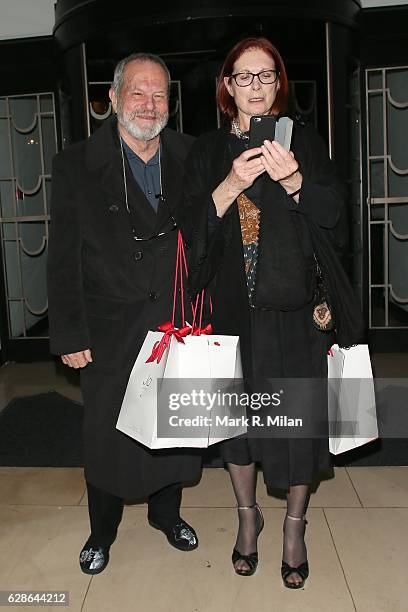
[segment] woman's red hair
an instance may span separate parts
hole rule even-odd
[[[221,112],[231,120],[237,116],[238,111],[233,97],[229,94],[224,82],[224,77],[230,77],[233,72],[233,66],[243,53],[251,49],[259,49],[263,51],[274,60],[276,69],[279,73],[280,86],[271,110],[271,114],[279,114],[285,111],[287,105],[288,93],[288,81],[285,66],[282,58],[280,54],[273,44],[268,39],[261,37],[248,37],[237,43],[229,52],[225,60],[220,73],[217,88],[217,102]]]

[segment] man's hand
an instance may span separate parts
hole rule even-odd
[[[70,354],[62,355],[61,358],[63,363],[68,366],[76,369],[80,368],[84,368],[88,363],[92,362],[91,349],[86,349],[86,350]]]

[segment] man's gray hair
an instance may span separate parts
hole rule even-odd
[[[119,96],[124,82],[124,72],[127,64],[135,60],[142,62],[152,62],[162,67],[168,79],[168,95],[170,92],[170,81],[171,79],[169,70],[162,58],[157,55],[149,53],[133,53],[120,61],[115,67],[114,78],[112,84],[112,88],[117,96]]]

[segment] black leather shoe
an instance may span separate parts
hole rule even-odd
[[[148,519],[150,526],[163,532],[166,536],[169,543],[178,550],[185,551],[190,551],[196,549],[198,546],[198,539],[195,530],[189,525],[181,519],[176,523],[168,527],[163,527],[154,522],[150,519]]]
[[[93,575],[102,572],[109,562],[109,547],[93,547],[86,543],[80,554],[79,561],[82,572]]]

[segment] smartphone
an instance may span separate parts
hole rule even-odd
[[[271,115],[267,115],[263,116],[251,116],[250,122],[249,149],[260,147],[264,142],[266,140],[274,140],[275,135],[276,121],[275,117]]]
[[[265,140],[275,140],[281,144],[286,150],[290,150],[293,122],[289,117],[281,117],[277,122],[274,116],[270,115],[266,115],[264,116],[253,116],[250,120],[250,128],[249,149],[261,146]]]
[[[278,121],[276,125],[275,134],[275,140],[281,144],[283,148],[289,151],[290,150],[293,124],[293,121],[288,117],[281,117]]]

